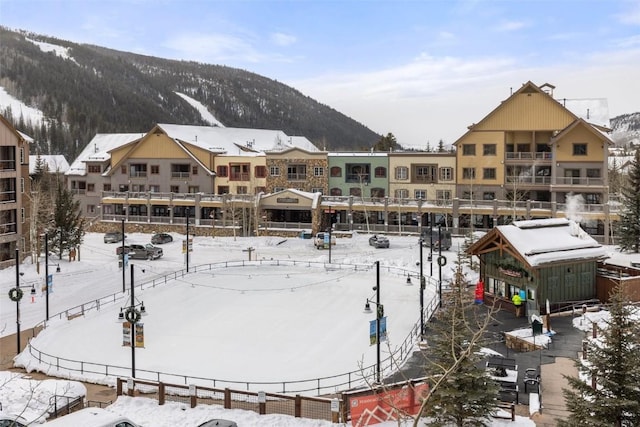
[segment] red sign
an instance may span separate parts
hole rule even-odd
[[[352,426],[357,427],[369,426],[389,421],[397,421],[399,416],[412,415],[416,415],[420,409],[422,398],[428,394],[428,384],[424,383],[411,386],[405,386],[401,388],[390,390],[380,393],[364,395],[349,399]]]
[[[477,304],[481,304],[483,303],[484,295],[484,283],[480,279],[476,286],[475,291],[475,303]]]

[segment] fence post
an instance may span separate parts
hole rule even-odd
[[[190,402],[190,406],[191,408],[195,408],[197,404],[197,388],[195,384],[190,384],[189,386]]]
[[[117,396],[122,396],[123,389],[122,385],[123,381],[121,378],[117,378],[116,393]]]
[[[231,391],[229,388],[225,388],[224,393],[224,408],[227,409],[231,409]]]
[[[165,403],[165,384],[161,382],[159,383],[158,384],[158,401],[159,405],[164,405]]]
[[[300,395],[296,395],[295,397],[294,410],[294,416],[297,417],[301,417],[302,411],[302,399]]]

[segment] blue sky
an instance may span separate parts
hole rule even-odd
[[[468,125],[479,121],[526,81],[555,84],[557,98],[607,98],[611,117],[640,110],[640,0],[522,0],[324,1],[302,0],[294,1],[118,0],[0,0],[0,24],[15,29],[22,29],[67,40],[166,58],[189,60],[241,68],[283,82],[357,120],[379,133],[393,132],[401,144],[416,146],[435,145],[440,138],[449,144],[464,134]]]

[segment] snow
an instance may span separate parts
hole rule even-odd
[[[224,127],[224,125],[209,112],[208,108],[198,101],[192,98],[185,94],[178,92],[174,92],[183,99],[193,107],[199,112],[203,120],[204,120],[213,126],[217,126]]]
[[[419,288],[416,280],[408,287],[405,274],[417,275],[419,251],[417,236],[390,236],[391,249],[375,249],[368,245],[368,235],[354,234],[352,238],[340,238],[332,249],[332,263],[328,264],[328,251],[315,249],[311,239],[263,237],[244,238],[195,236],[189,274],[165,282],[165,275],[186,268],[181,248],[184,236],[173,232],[174,242],[163,245],[164,257],[156,261],[134,261],[134,284],[147,284],[135,290],[136,301],[144,301],[148,315],[142,318],[145,331],[145,348],[136,349],[136,377],[144,377],[147,370],[237,381],[289,381],[341,374],[375,364],[376,346],[369,346],[369,321],[375,318],[362,312],[366,298],[375,300],[375,261],[381,261],[380,291],[388,326],[389,347],[381,346],[383,360],[390,350],[402,343],[419,320]],[[51,322],[32,342],[34,346],[44,352],[69,358],[121,366],[125,377],[130,375],[131,348],[122,346],[122,325],[115,322],[120,309],[129,305],[130,270],[125,271],[127,293],[122,293],[123,275],[115,255],[116,245],[102,243],[102,234],[88,233],[79,252],[80,261],[72,262],[53,254],[48,258],[54,286],[49,296]],[[107,409],[130,418],[139,424],[160,427],[178,424],[195,425],[210,417],[231,419],[243,426],[273,425],[286,426],[331,426],[330,422],[314,421],[279,415],[260,416],[250,411],[228,410],[216,406],[200,405],[192,410],[179,402],[159,406],[154,399],[121,397]],[[41,290],[45,262],[41,258],[39,275],[35,265],[27,261],[21,265],[21,286],[38,288],[32,303],[28,290],[20,304],[21,329],[26,330],[43,321],[46,299]],[[15,286],[15,267],[9,267],[0,275],[0,336],[15,334],[16,304],[8,299],[8,290]],[[18,413],[29,403],[25,397],[33,387],[18,384],[29,379],[24,377],[0,382],[0,400],[5,411]],[[108,295],[116,296],[115,302],[101,304],[100,310],[91,310],[87,303],[85,315],[69,320],[57,314]],[[84,395],[82,384],[64,379],[46,385],[47,389],[67,390],[76,395]],[[127,243],[147,243],[151,235],[127,232]],[[16,360],[34,370],[38,362],[24,351]],[[445,254],[451,262],[464,239],[454,238],[454,246]],[[425,307],[435,295],[435,285],[429,280],[425,296]],[[444,284],[451,278],[453,261],[442,270]],[[519,417],[514,425],[535,425],[527,418]],[[30,415],[42,413],[42,408],[29,408]],[[216,268],[201,271],[199,266],[216,264]],[[82,375],[69,373],[69,379],[82,380]],[[495,427],[514,422],[495,420]],[[252,262],[248,261],[248,248],[252,248]],[[164,283],[151,288],[152,280]],[[62,268],[60,274],[54,271],[57,264]]]
[[[11,108],[12,115],[15,121],[22,116],[25,122],[30,122],[35,125],[40,124],[44,118],[43,112],[38,109],[28,106],[7,93],[4,87],[0,86],[0,106],[2,109]]]

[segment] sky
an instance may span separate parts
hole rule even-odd
[[[338,239],[332,250],[332,264],[328,266],[328,251],[315,249],[311,240],[270,237],[234,238],[194,237],[190,268],[211,263],[249,260],[247,249],[251,246],[253,260],[304,261],[296,266],[263,267],[258,271],[252,266],[200,270],[154,287],[144,285],[145,291],[135,290],[136,302],[144,302],[148,315],[142,318],[145,331],[145,348],[136,349],[136,377],[143,378],[146,374],[143,370],[243,381],[275,381],[314,378],[345,373],[376,363],[375,346],[369,346],[369,323],[375,315],[362,313],[366,299],[376,300],[373,286],[378,282],[372,267],[375,261],[381,262],[380,292],[387,319],[389,345],[381,345],[383,361],[390,349],[398,346],[419,319],[419,290],[416,279],[409,286],[401,269],[418,273],[419,249],[416,236],[390,236],[390,249],[375,249],[368,245],[368,234],[356,234],[350,239]],[[79,252],[80,261],[58,260],[54,253],[48,258],[54,286],[49,297],[51,319],[49,326],[32,341],[33,346],[46,353],[77,360],[123,366],[122,377],[130,376],[131,349],[122,345],[122,326],[116,320],[120,308],[129,305],[129,293],[122,294],[122,274],[115,255],[116,244],[104,244],[102,234],[88,233]],[[332,426],[283,416],[274,419],[257,417],[254,413],[201,405],[195,410],[187,410],[183,404],[173,404],[160,408],[154,400],[119,398],[110,409],[148,426],[172,426],[176,419],[197,423],[209,417],[233,419],[241,426],[279,425],[284,426]],[[34,265],[28,260],[20,266],[21,286],[26,286],[25,298],[20,302],[20,319],[22,331],[44,320],[46,299],[41,290],[44,266],[39,276]],[[134,284],[143,284],[185,267],[181,246],[184,235],[173,233],[174,242],[162,245],[164,256],[157,261],[135,261]],[[8,299],[8,290],[15,286],[15,267],[9,267],[0,274],[0,336],[16,333],[16,304]],[[17,390],[33,390],[30,378],[7,381],[5,373],[0,373],[0,401],[8,412],[22,412],[26,401]],[[26,414],[33,419],[42,411],[37,402],[48,402],[46,390],[69,390],[76,395],[82,393],[82,386],[61,380],[43,384],[43,398],[33,400]],[[114,303],[102,302],[100,311],[87,310],[83,316],[67,321],[56,314],[113,294],[120,298]],[[452,250],[444,253],[449,262],[442,271],[445,283],[451,275],[455,253],[463,242],[461,238],[454,238]],[[23,351],[16,361],[32,370],[38,366],[35,359]],[[150,234],[128,233],[126,243],[144,243],[150,241]],[[425,291],[425,307],[435,295],[435,286],[430,284]],[[67,373],[70,380],[88,379],[91,374]],[[617,254],[611,246],[609,253],[622,262],[628,263],[628,256]],[[362,269],[338,268],[342,263],[370,267]],[[130,289],[130,270],[126,270],[125,287]],[[29,289],[32,284],[38,289],[32,302]],[[91,380],[109,384],[114,382],[101,377]],[[516,425],[530,425],[528,419],[522,417]],[[430,265],[425,260],[424,274],[430,275]],[[438,276],[437,264],[433,269],[434,277]],[[224,388],[226,384],[220,381],[216,387]],[[54,272],[58,263],[61,273]]]
[[[379,134],[393,133],[401,145],[416,147],[436,146],[440,138],[450,145],[528,80],[540,85],[547,82],[556,86],[554,97],[572,99],[607,98],[611,117],[640,110],[637,101],[640,85],[636,70],[640,69],[640,0],[521,0],[435,0],[413,1],[353,0],[246,1],[162,0],[0,0],[0,24],[13,29],[21,29],[79,43],[86,43],[158,57],[223,65],[243,69],[280,81],[358,121]]]

